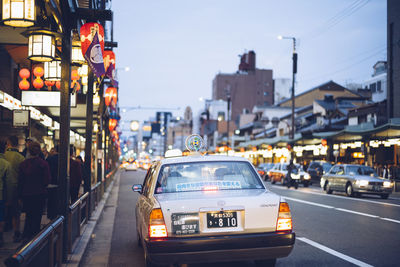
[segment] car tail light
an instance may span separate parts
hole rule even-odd
[[[278,218],[277,222],[276,231],[291,231],[292,229],[292,222],[290,210],[288,203],[284,202],[281,202],[279,208]]]
[[[159,209],[153,209],[150,214],[149,223],[149,236],[150,238],[167,237],[167,231],[165,223],[162,212],[162,210],[158,208]]]

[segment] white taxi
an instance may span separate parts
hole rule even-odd
[[[253,165],[244,158],[210,155],[199,155],[186,157],[166,158],[153,164],[148,171],[143,184],[133,185],[132,190],[140,193],[136,208],[136,225],[139,245],[143,246],[146,266],[154,266],[174,264],[248,260],[254,260],[258,266],[274,266],[277,258],[285,257],[289,255],[295,243],[295,234],[292,230],[292,220],[289,207],[283,198],[267,190]]]

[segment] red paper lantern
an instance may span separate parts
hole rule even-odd
[[[19,86],[20,89],[23,90],[28,90],[30,88],[30,84],[24,77],[24,79],[20,81]]]
[[[114,87],[108,87],[106,90],[104,98],[105,98],[105,102],[106,106],[109,106],[113,101],[116,105],[117,99],[117,89]]]
[[[321,143],[323,146],[327,146],[327,140],[325,139],[323,139],[322,138]]]
[[[55,81],[49,81],[47,80],[44,82],[49,91],[53,90],[52,89],[52,85],[53,87],[55,83]]]
[[[61,87],[61,85],[60,81],[57,81],[56,83],[56,87],[59,91]]]
[[[42,77],[44,75],[44,71],[42,67],[38,66],[34,68],[33,73],[34,75],[38,77]]]
[[[39,77],[37,77],[33,82],[33,87],[38,90],[42,88],[44,85],[44,84],[43,80]]]
[[[21,78],[22,79],[28,79],[30,76],[30,71],[28,69],[24,68],[19,71],[19,75]]]
[[[114,70],[116,69],[116,65],[115,54],[113,51],[109,50],[105,50],[103,55],[105,69],[107,73],[108,68],[112,63]]]
[[[115,119],[110,119],[109,122],[109,129],[111,133],[115,128],[117,125],[117,120]]]
[[[91,43],[96,32],[97,32],[103,55],[104,53],[104,29],[102,25],[98,23],[90,22],[89,23],[85,23],[81,28],[80,30],[81,48],[83,56],[85,56],[85,54],[88,48]]]
[[[28,90],[30,88],[30,84],[27,80],[30,76],[30,71],[28,69],[24,68],[19,71],[19,75],[21,78],[22,79],[19,84],[19,88],[22,90]]]

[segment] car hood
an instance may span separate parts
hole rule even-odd
[[[366,175],[357,175],[353,176],[355,179],[360,180],[367,180],[371,182],[379,182],[390,181],[387,179]]]

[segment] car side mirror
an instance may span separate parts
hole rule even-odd
[[[136,184],[132,186],[132,190],[135,192],[142,193],[142,185],[140,184]]]

